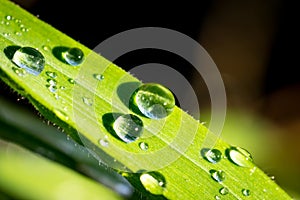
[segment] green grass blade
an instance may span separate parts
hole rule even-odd
[[[216,195],[220,196],[219,191],[221,187],[227,187],[230,193],[223,197],[229,199],[291,199],[282,189],[263,172],[252,164],[247,168],[236,166],[224,157],[218,164],[209,163],[199,154],[204,140],[217,141],[215,147],[224,154],[229,145],[212,134],[201,124],[179,108],[176,107],[172,114],[165,120],[152,120],[142,117],[146,129],[143,134],[151,136],[142,140],[150,145],[147,152],[140,151],[137,141],[127,144],[119,140],[107,131],[105,124],[110,122],[109,114],[113,112],[120,113],[130,113],[131,111],[123,104],[118,90],[121,86],[142,84],[137,79],[96,53],[27,12],[8,1],[0,0],[0,19],[4,19],[4,24],[0,26],[0,46],[3,51],[0,53],[1,78],[9,85],[30,100],[44,116],[60,126],[69,134],[79,142],[81,141],[99,155],[102,159],[111,158],[111,164],[118,168],[132,172],[137,172],[146,168],[155,168],[155,164],[165,162],[165,166],[157,170],[163,175],[166,181],[166,186],[161,195],[154,196],[147,192],[141,184],[137,174],[124,173],[123,175],[131,181],[134,186],[144,192],[149,198],[186,199],[213,199]],[[45,55],[46,63],[44,71],[38,76],[27,75],[19,76],[16,72],[16,67],[9,59],[10,52],[8,48],[14,46],[30,46],[38,49]],[[79,47],[88,58],[78,67],[72,67],[62,62],[53,55],[51,49],[57,49],[57,47]],[[63,86],[64,90],[60,89],[52,94],[46,86],[48,77],[46,72],[56,72],[58,87]],[[213,180],[210,173],[211,169],[222,170],[226,173],[226,180],[220,183]],[[22,32],[22,35],[16,34],[20,29],[20,25],[14,21],[6,25],[5,17],[9,15],[16,19],[21,19],[24,26],[28,28],[28,32]],[[105,79],[100,83],[92,76],[96,73],[103,74]],[[106,148],[99,144],[99,140],[107,137],[109,144]],[[241,189],[249,189],[251,194],[245,198]],[[159,150],[168,145],[168,151],[164,153]],[[76,84],[70,84],[69,78],[77,80]],[[178,159],[167,160],[174,157]],[[192,145],[186,141],[192,141]],[[87,98],[91,102],[86,102]],[[195,138],[192,133],[196,133]]]

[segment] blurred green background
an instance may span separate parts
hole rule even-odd
[[[300,79],[298,73],[299,63],[298,59],[299,33],[298,25],[299,13],[296,9],[296,2],[280,0],[266,0],[240,1],[236,0],[222,1],[199,1],[193,4],[185,2],[167,4],[163,4],[154,1],[135,4],[125,1],[123,6],[120,2],[111,1],[101,2],[99,7],[96,1],[88,0],[77,2],[51,0],[14,0],[21,6],[51,25],[92,49],[105,39],[122,31],[143,26],[155,26],[173,29],[181,32],[198,41],[208,52],[220,70],[226,88],[228,103],[228,112],[222,136],[229,143],[246,148],[251,152],[255,162],[271,177],[295,199],[300,199],[300,185],[298,181],[300,177],[300,113]],[[138,65],[150,62],[160,62],[173,67],[186,77],[190,82],[199,98],[200,110],[200,119],[205,121],[209,118],[210,98],[205,84],[200,76],[193,71],[184,61],[174,59],[173,55],[165,55],[158,51],[144,50],[125,55],[114,62],[126,70],[128,70]],[[33,110],[26,100],[22,100],[6,86],[2,82],[0,95],[28,109]],[[124,8],[115,10],[116,6]]]

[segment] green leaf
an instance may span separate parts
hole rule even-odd
[[[0,46],[3,51],[0,55],[1,63],[1,78],[9,85],[30,100],[33,105],[47,118],[61,127],[81,144],[86,146],[110,166],[119,170],[132,184],[149,198],[186,199],[213,199],[217,195],[221,196],[219,190],[223,187],[228,187],[229,193],[223,198],[230,199],[291,199],[283,190],[262,171],[252,163],[245,167],[237,166],[224,156],[230,145],[224,142],[196,120],[176,106],[174,110],[165,120],[153,120],[139,115],[143,122],[145,127],[143,135],[148,136],[127,144],[120,140],[110,129],[115,115],[131,113],[136,115],[123,102],[135,87],[143,83],[111,62],[17,6],[5,0],[0,0],[0,18],[4,20],[8,15],[21,20],[23,25],[28,28],[28,32],[22,32],[22,36],[14,33],[20,30],[20,25],[14,21],[0,26]],[[30,74],[21,77],[16,71],[16,66],[11,62],[10,58],[16,46],[21,47],[28,46],[39,49],[45,57],[46,65],[42,73],[36,77]],[[76,67],[67,64],[59,57],[62,49],[73,47],[81,49],[85,55],[85,59],[81,65]],[[207,148],[211,148],[203,141],[208,141],[215,144],[214,148],[218,149],[223,155],[221,161],[215,164],[209,162],[200,155]],[[49,77],[46,72],[53,72],[57,74],[56,80],[58,88],[56,92],[50,92],[47,86]],[[223,170],[225,174],[225,180],[220,182],[214,181],[211,174],[212,170]],[[158,174],[147,176],[139,177],[139,172],[153,168]],[[139,148],[139,142],[146,142],[149,146],[148,150],[144,151]],[[158,189],[156,179],[164,179],[163,189]],[[105,78],[101,81],[94,78],[95,74],[102,74]],[[250,190],[250,197],[243,194],[243,189]],[[100,140],[105,138],[109,145],[101,145]],[[75,84],[70,84],[70,79],[75,80]]]

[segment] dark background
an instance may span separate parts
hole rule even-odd
[[[137,3],[109,1],[97,1],[87,0],[83,1],[43,0],[24,1],[16,0],[18,4],[51,25],[83,44],[92,49],[104,40],[113,35],[126,30],[139,27],[150,26],[169,28],[183,33],[198,41],[208,52],[216,63],[223,77],[228,97],[228,110],[246,110],[245,114],[250,113],[263,118],[277,127],[281,132],[282,144],[276,149],[282,153],[263,165],[262,168],[277,176],[277,181],[286,189],[292,193],[300,192],[299,184],[295,184],[300,177],[298,167],[300,162],[299,153],[300,139],[299,135],[300,129],[300,80],[298,71],[299,65],[298,57],[299,51],[299,9],[296,1],[276,0],[258,1],[260,0],[248,1],[230,0],[225,2],[219,1],[199,1],[193,4],[186,2],[164,4],[152,1],[141,1]],[[193,86],[198,96],[201,100],[200,105],[204,107],[209,105],[207,93],[201,79],[185,61],[169,53],[156,50],[143,50],[126,54],[115,61],[117,65],[127,70],[141,64],[152,62],[163,63],[173,67],[186,76]],[[18,96],[2,83],[0,94],[17,102]],[[31,107],[24,100],[23,105]],[[256,148],[254,143],[249,148]],[[269,140],[273,140],[272,136]]]

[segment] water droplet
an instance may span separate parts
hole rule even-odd
[[[18,76],[23,77],[26,75],[26,71],[24,69],[20,68],[13,67],[12,70],[13,68],[13,70]]]
[[[21,30],[23,32],[28,32],[30,30],[28,28],[22,27]]]
[[[22,33],[17,31],[16,30],[15,35],[20,36],[22,35]]]
[[[67,88],[64,86],[60,86],[61,91],[62,90],[65,90]]]
[[[248,189],[242,189],[242,194],[245,196],[250,196],[250,190]]]
[[[43,50],[48,51],[50,50],[50,47],[47,45],[43,45],[42,48]]]
[[[21,24],[21,20],[19,19],[15,19],[15,23],[19,24],[20,22]]]
[[[3,33],[5,37],[11,36],[10,35],[10,33]]]
[[[205,159],[212,163],[216,163],[220,161],[222,157],[222,153],[217,149],[209,149],[211,150],[207,150],[204,155]]]
[[[82,63],[84,56],[84,55],[81,49],[77,48],[72,48],[68,49],[64,54],[63,52],[63,56],[66,62],[71,65],[76,66]]]
[[[43,55],[37,50],[31,47],[23,47],[19,49],[14,53],[12,60],[18,67],[23,68],[29,73],[30,73],[37,76],[38,75],[41,73],[44,68],[45,63],[45,59]]]
[[[157,195],[163,194],[163,192],[166,186],[166,181],[163,175],[158,172],[147,172],[142,174],[141,173],[140,180],[145,189],[151,193]]]
[[[140,142],[139,145],[140,149],[144,151],[148,150],[149,147],[147,143],[143,142]]]
[[[8,22],[5,22],[6,25],[10,25],[10,22],[6,21]]]
[[[222,187],[219,191],[220,194],[223,195],[227,195],[229,192],[228,188],[224,187]]]
[[[57,90],[57,86],[55,85],[49,85],[49,84],[45,86],[48,88],[50,92],[55,93]]]
[[[8,20],[12,20],[14,18],[12,16],[8,15],[4,17],[6,18],[4,19]]]
[[[85,97],[82,98],[82,99],[85,104],[89,106],[92,106],[93,104],[93,103],[92,99]]]
[[[172,112],[175,105],[175,99],[171,91],[165,87],[159,84],[155,83],[149,83],[141,85],[139,88],[136,89],[131,98],[131,102],[133,109],[137,109],[143,114],[147,117],[154,119],[159,119],[163,118],[167,116]]]
[[[55,79],[57,76],[57,74],[55,72],[47,71],[46,74],[48,77]]]
[[[215,181],[220,182],[224,181],[225,179],[225,172],[221,170],[210,170],[211,176]]]
[[[246,167],[251,167],[252,165],[253,160],[251,154],[246,150],[240,147],[231,147],[226,150],[226,152],[227,156],[230,161],[239,166]]]
[[[269,176],[272,181],[275,181],[275,176]]]
[[[68,81],[69,83],[74,84],[75,84],[75,80],[71,78],[69,78]]]
[[[216,195],[215,196],[215,200],[221,200],[220,196]]]
[[[102,81],[104,79],[104,75],[100,74],[94,74],[94,76],[93,74],[94,78],[100,81]]]
[[[108,140],[106,139],[100,139],[99,142],[99,144],[103,146],[103,147],[107,147],[109,144]]]
[[[57,84],[56,80],[52,79],[47,79],[47,82],[52,86],[56,86]]]
[[[142,120],[138,117],[132,114],[125,114],[118,117],[117,118],[114,122],[113,124],[113,128],[116,133],[119,137],[121,139],[125,142],[128,143],[135,141],[141,134],[143,130],[143,124]]]

